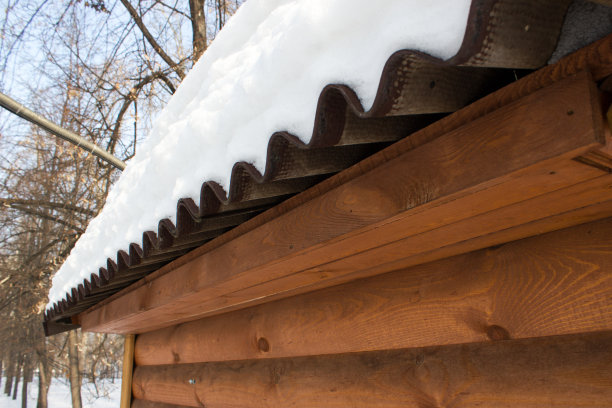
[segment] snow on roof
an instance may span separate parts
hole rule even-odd
[[[369,0],[249,0],[238,10],[190,72],[154,123],[151,133],[112,189],[101,213],[93,220],[55,276],[49,295],[49,308],[100,267],[120,249],[127,249],[130,243],[140,241],[144,231],[157,229],[159,219],[175,217],[177,200],[185,197],[198,198],[203,180],[215,181],[227,189],[233,164],[240,161],[252,162],[263,174],[268,140],[275,131],[287,131],[307,143],[312,133],[317,102],[322,89],[328,84],[344,84],[355,90],[366,112],[372,106],[385,62],[398,49],[415,49],[442,59],[453,57],[460,48],[466,27],[471,0],[386,0],[374,3]]]

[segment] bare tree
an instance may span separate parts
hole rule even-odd
[[[47,0],[8,0],[0,28],[0,88],[47,118],[126,161],[136,153],[138,143],[150,127],[154,116],[175,91],[184,77],[242,1],[214,0],[191,0],[187,2],[156,0],[101,0],[54,2]],[[51,139],[41,130],[0,113],[0,315],[5,324],[0,329],[0,344],[7,345],[0,354],[1,367],[5,376],[4,391],[14,395],[18,382],[28,383],[35,368],[38,373],[39,391],[37,408],[46,408],[49,385],[53,376],[72,377],[75,407],[79,405],[77,394],[81,376],[94,383],[100,378],[115,378],[119,373],[121,337],[111,336],[63,334],[46,339],[42,336],[41,323],[51,277],[67,256],[88,223],[102,208],[110,187],[119,175],[112,167],[59,139]],[[78,363],[79,356],[85,349],[87,358]]]

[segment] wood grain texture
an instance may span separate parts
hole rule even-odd
[[[144,400],[134,399],[132,403],[132,408],[185,408],[185,406],[178,405],[172,404],[168,404],[150,401]]]
[[[79,319],[84,330],[122,332],[143,331],[239,306],[283,293],[297,276],[303,292],[314,289],[328,278],[353,272],[355,262],[330,270],[325,265],[406,239],[421,241],[420,252],[425,253],[451,244],[432,239],[422,240],[420,235],[478,216],[600,176],[604,171],[570,160],[601,145],[603,140],[603,122],[596,90],[588,75],[579,75],[539,91],[384,164],[349,182],[151,282],[101,307],[82,314]],[[474,237],[489,234],[496,225],[477,223]],[[514,226],[531,221],[530,214],[523,209],[514,218]],[[454,228],[452,235],[444,234],[456,243],[466,240],[462,230]],[[407,256],[403,252],[387,251],[386,264]],[[259,286],[255,293],[238,293]]]
[[[303,356],[467,343],[490,340],[497,327],[513,339],[607,330],[612,330],[612,218],[509,243],[503,245],[317,291],[140,335],[136,342],[135,359],[137,366]]]
[[[224,407],[410,407],[423,408],[446,407],[568,407],[608,407],[612,397],[612,332],[590,334],[428,348],[286,359],[275,359],[222,363],[188,364],[161,366],[137,367],[134,376],[134,395],[138,398],[197,407],[219,408]]]

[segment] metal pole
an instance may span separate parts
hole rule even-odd
[[[96,156],[120,170],[124,170],[127,164],[105,150],[86,140],[74,133],[59,126],[35,113],[3,93],[0,93],[0,105],[14,114],[30,122],[35,124],[53,134],[85,150],[89,151]]]

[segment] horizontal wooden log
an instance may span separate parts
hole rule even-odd
[[[612,363],[612,332],[601,332],[587,335],[564,336],[429,348],[284,359],[253,360],[236,362],[137,367],[134,376],[134,394],[137,398],[196,407],[351,407],[355,406],[398,407],[518,407],[525,408],[558,407],[607,407],[612,399],[612,381],[610,374]]]
[[[155,365],[302,356],[430,346],[485,341],[502,333],[514,339],[606,330],[612,330],[612,218],[610,218],[439,261],[257,306],[139,335],[136,344],[135,359],[137,365]]]
[[[183,406],[172,404],[167,404],[156,402],[136,399],[132,401],[131,408],[185,408],[185,406]]]
[[[532,213],[522,208],[511,216],[513,222],[500,228],[497,221],[485,223],[466,221],[478,216],[495,215],[494,211],[608,174],[600,169],[578,163],[572,159],[600,146],[603,140],[603,120],[595,86],[586,74],[563,81],[537,92],[389,161],[222,246],[217,248],[99,308],[83,313],[79,319],[83,329],[94,331],[129,332],[144,331],[267,300],[294,289],[305,292],[349,278],[357,269],[373,271],[378,255],[371,251],[400,244],[401,251],[386,251],[384,263],[390,265],[407,257],[404,248],[407,240],[420,242],[419,253],[425,254],[500,230],[533,221]],[[558,214],[544,206],[538,214],[542,218]],[[438,234],[442,231],[443,237],[422,240],[423,233]],[[457,226],[461,221],[472,227],[468,233]],[[590,205],[612,198],[596,196]],[[431,260],[455,254],[442,251]],[[568,211],[579,207],[571,206],[562,210]],[[491,244],[483,241],[481,248]]]

